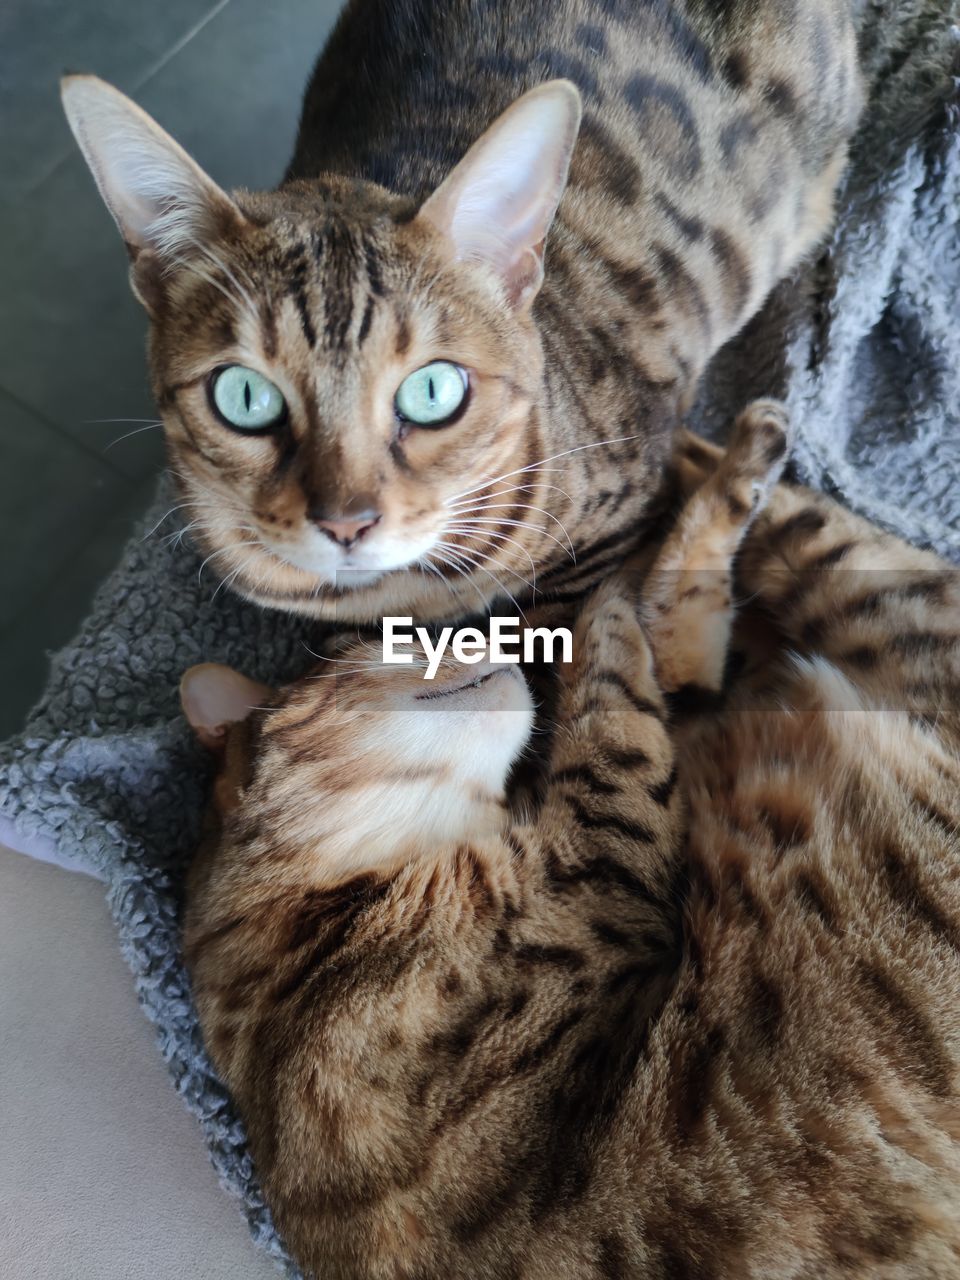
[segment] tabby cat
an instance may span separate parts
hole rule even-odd
[[[152,381],[193,534],[223,579],[254,602],[359,623],[393,613],[457,617],[511,596],[524,605],[533,589],[572,601],[620,559],[653,508],[679,405],[690,398],[704,365],[823,234],[862,98],[850,0],[350,0],[312,78],[293,161],[276,193],[223,192],[139,107],[93,76],[68,77],[63,92],[67,116],[130,253],[132,286],[150,314]]]
[[[693,1280],[917,1280],[960,1276],[960,647],[958,574],[808,491],[774,483],[786,455],[785,414],[764,401],[742,414],[726,455],[687,437],[677,467],[688,498],[641,589],[633,573],[617,572],[586,603],[562,689],[562,729],[553,742],[546,802],[535,819],[520,821],[504,807],[504,778],[530,732],[531,700],[515,668],[444,668],[431,687],[412,668],[378,666],[362,645],[276,695],[220,667],[193,668],[183,683],[184,708],[203,738],[223,754],[210,830],[189,882],[184,943],[207,1045],[245,1120],[257,1168],[280,1229],[305,1272],[325,1280]],[[730,561],[744,538],[736,589],[766,615],[780,650],[720,689],[732,621]]]

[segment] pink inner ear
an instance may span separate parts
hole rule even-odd
[[[448,239],[458,258],[487,264],[502,278],[513,303],[529,301],[539,288],[542,272],[543,243],[556,212],[564,188],[581,116],[580,96],[574,84],[566,81],[551,81],[523,94],[494,122],[423,205],[418,215]]]
[[[202,741],[208,742],[220,738],[225,727],[246,718],[251,709],[262,705],[272,692],[268,687],[251,680],[230,668],[219,664],[202,664],[191,668],[183,676],[180,686],[181,703],[187,719]]]

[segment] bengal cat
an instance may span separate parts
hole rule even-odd
[[[130,253],[132,287],[149,312],[152,382],[193,535],[224,581],[261,604],[342,621],[374,622],[387,613],[458,617],[510,596],[525,606],[536,584],[543,596],[575,600],[621,557],[654,507],[678,406],[690,398],[706,362],[824,233],[861,101],[851,0],[421,0],[351,0],[312,76],[293,159],[278,191],[225,193],[138,107],[96,77],[67,77],[62,91],[68,118]]]
[[[741,416],[726,456],[687,438],[678,468],[689,497],[641,589],[631,572],[614,573],[585,606],[562,689],[562,730],[553,741],[546,801],[535,819],[521,820],[504,807],[505,776],[529,736],[531,701],[515,668],[443,668],[427,699],[419,671],[371,663],[363,645],[276,695],[223,668],[194,668],[183,681],[184,708],[204,739],[223,753],[212,825],[189,882],[184,943],[207,1045],[245,1120],[256,1165],[280,1229],[305,1273],[328,1280],[694,1280],[929,1280],[960,1276],[960,645],[958,573],[804,489],[773,485],[786,455],[785,416],[777,405],[759,402]],[[780,639],[778,656],[720,686],[732,618],[731,561],[746,533],[735,589],[766,614]],[[695,690],[701,713],[683,717]]]

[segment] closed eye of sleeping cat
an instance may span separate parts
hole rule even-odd
[[[184,952],[207,1047],[242,1116],[268,1204],[299,1267],[315,1280],[674,1280],[678,1276],[731,1280],[957,1280],[960,1272],[960,574],[807,490],[776,484],[788,448],[781,406],[758,402],[739,418],[727,453],[682,436],[676,469],[686,501],[640,584],[634,565],[612,575],[584,604],[562,688],[542,807],[530,818],[508,811],[503,781],[531,731],[531,697],[517,674],[444,666],[432,701],[416,671],[372,664],[364,644],[347,644],[335,665],[275,694],[220,667],[192,669],[182,685],[187,718],[220,756],[214,807],[185,891]],[[721,693],[737,596],[761,606],[780,638],[780,655]],[[699,712],[670,715],[671,695],[706,694]]]
[[[577,600],[636,540],[658,499],[671,430],[710,356],[756,312],[769,291],[823,236],[861,102],[852,3],[734,0],[719,18],[700,0],[639,4],[569,0],[490,0],[481,5],[432,0],[351,0],[310,83],[294,160],[277,192],[222,191],[139,107],[93,76],[67,77],[62,92],[68,119],[129,252],[131,285],[149,313],[151,376],[190,533],[229,586],[268,606],[350,622],[374,622],[387,613],[458,618],[499,598],[551,595]]]

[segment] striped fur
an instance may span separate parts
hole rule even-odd
[[[808,491],[774,484],[787,452],[783,410],[761,402],[741,416],[727,454],[686,436],[675,468],[687,500],[651,567],[618,571],[586,603],[564,680],[544,802],[533,820],[511,815],[502,802],[507,771],[529,732],[529,702],[521,679],[501,674],[456,692],[463,670],[443,669],[436,701],[420,701],[419,671],[380,668],[359,645],[229,731],[207,843],[190,876],[184,944],[207,1044],[247,1123],[257,1167],[280,1228],[306,1273],[328,1280],[507,1280],[941,1280],[960,1276],[960,624],[959,575]],[[729,637],[742,657],[734,680],[725,661]]]
[[[348,5],[308,88],[295,154],[279,191],[216,197],[194,249],[176,221],[178,255],[158,273],[155,253],[136,257],[133,281],[152,314],[151,373],[193,535],[223,581],[263,605],[344,621],[371,622],[390,612],[456,618],[508,596],[577,598],[622,556],[656,508],[671,432],[711,355],[756,311],[771,288],[823,236],[860,102],[851,2],[837,0],[411,0],[354,0]],[[576,84],[585,109],[567,188],[547,244],[545,282],[531,310],[514,311],[484,272],[455,261],[419,208],[492,121],[524,91],[559,76]],[[207,388],[212,369],[233,361],[254,367],[281,387],[292,409],[288,423],[265,438],[233,435],[212,414]],[[394,392],[407,373],[438,357],[459,361],[471,371],[472,401],[457,422],[442,430],[407,430],[393,415]],[[382,519],[351,556],[335,552],[311,523],[311,511],[378,510]]]

